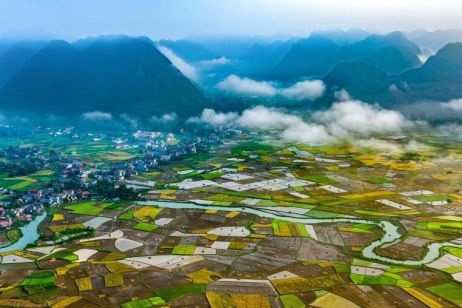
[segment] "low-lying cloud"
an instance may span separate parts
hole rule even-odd
[[[396,111],[383,109],[376,105],[372,105],[356,100],[347,100],[333,104],[331,108],[325,111],[316,112],[314,116],[319,122],[324,123],[330,132],[336,136],[347,137],[352,134],[355,135],[362,135],[367,136],[376,133],[386,133],[399,131],[410,124],[402,114]]]
[[[314,144],[320,144],[344,139],[369,137],[375,134],[388,133],[398,133],[407,128],[411,127],[413,123],[409,121],[400,113],[396,111],[383,109],[375,105],[370,105],[360,101],[351,99],[334,103],[329,109],[313,113],[306,119],[298,115],[288,113],[280,109],[257,106],[243,111],[240,115],[236,113],[221,113],[211,109],[205,109],[199,117],[192,118],[189,122],[204,123],[215,126],[227,124],[249,129],[278,131],[280,136],[287,141]]]
[[[325,93],[326,87],[323,81],[319,80],[314,80],[312,81],[304,81],[298,82],[292,86],[288,88],[280,90],[281,95],[291,99],[300,100],[314,100],[320,97]]]
[[[202,111],[201,115],[197,117],[193,117],[188,120],[189,123],[199,123],[206,124],[214,126],[229,126],[236,122],[237,117],[238,119],[238,114],[233,112],[226,113],[216,112],[215,110],[206,108]]]
[[[199,65],[206,68],[209,68],[217,66],[225,65],[231,63],[231,60],[223,56],[221,57],[207,60],[203,60],[199,62]]]
[[[240,126],[251,128],[267,130],[272,130],[276,129],[278,130],[283,129],[296,123],[303,122],[299,116],[285,113],[275,108],[269,108],[262,106],[257,106],[250,109],[245,110],[242,114],[237,120],[236,123]]]
[[[234,94],[243,96],[264,97],[271,97],[280,96],[284,98],[296,100],[308,100],[312,101],[321,97],[324,93],[326,89],[325,85],[322,80],[302,81],[298,82],[291,86],[286,88],[278,87],[276,83],[269,81],[257,81],[249,78],[236,76],[235,74],[229,76],[225,79],[217,84],[217,88],[223,91]]]
[[[195,81],[199,80],[199,74],[195,67],[187,62],[183,59],[177,55],[170,49],[164,46],[157,46],[158,50],[166,57],[170,60],[175,67],[187,77]]]
[[[178,116],[176,113],[172,112],[172,113],[163,114],[162,116],[152,116],[151,118],[151,122],[164,124],[171,123],[175,122],[178,118]]]
[[[462,110],[462,98],[458,99],[454,99],[447,102],[440,103],[440,105],[444,108],[446,108],[454,111],[461,112]]]
[[[109,121],[113,119],[113,117],[111,113],[104,112],[100,111],[90,111],[92,112],[87,112],[82,114],[82,118],[85,120],[92,121]]]
[[[248,78],[242,78],[236,75],[230,75],[224,80],[217,84],[217,88],[224,91],[229,92],[240,95],[249,96],[256,96],[269,97],[277,95],[277,91],[273,84],[274,83],[263,81],[256,81],[252,79]]]

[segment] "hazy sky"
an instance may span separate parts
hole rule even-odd
[[[69,39],[102,34],[115,34],[146,35],[152,38],[179,38],[195,36],[234,35],[260,35],[267,36],[285,34],[297,36],[304,35],[315,29],[341,28],[345,29],[358,27],[375,31],[462,28],[462,0],[161,0],[0,0],[0,34],[13,35],[39,34]]]

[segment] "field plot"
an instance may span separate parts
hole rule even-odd
[[[106,203],[88,202],[85,202],[76,204],[73,205],[65,206],[65,209],[70,210],[72,213],[82,215],[87,215],[96,216],[100,214],[104,209],[104,208],[108,207],[112,204],[110,203]]]

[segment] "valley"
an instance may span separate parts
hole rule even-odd
[[[1,251],[2,273],[0,303],[34,307],[46,305],[122,306],[155,305],[215,307],[238,304],[243,300],[264,307],[286,307],[334,302],[350,307],[375,305],[430,306],[450,307],[461,305],[458,295],[462,250],[460,217],[462,195],[458,189],[462,172],[458,166],[462,148],[458,141],[447,136],[409,130],[402,136],[375,136],[384,142],[404,150],[394,151],[348,144],[307,146],[282,142],[266,132],[223,131],[218,142],[208,144],[207,149],[112,180],[119,185],[131,185],[138,193],[131,201],[125,197],[107,198],[90,188],[88,197],[45,207],[42,215],[37,217],[39,238],[25,246],[4,246]],[[100,155],[101,163],[108,167],[137,160],[142,149],[131,148],[132,155],[111,162],[112,156]],[[55,147],[68,142],[70,135],[54,135],[42,141],[65,157],[69,155]],[[83,166],[96,163],[93,156],[81,156],[90,149],[75,147],[69,156],[81,159]],[[110,143],[119,138],[100,135],[97,139],[107,144],[106,151],[124,144],[132,146],[134,142]],[[152,133],[136,133],[138,145],[163,136]],[[88,183],[94,182],[97,171],[93,171],[81,180]],[[405,150],[411,140],[416,145],[410,153]],[[180,145],[192,139],[179,138]]]

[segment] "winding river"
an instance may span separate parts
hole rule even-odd
[[[0,253],[5,252],[17,250],[22,250],[27,247],[28,244],[31,244],[38,240],[40,235],[38,229],[38,227],[42,221],[46,218],[47,214],[48,213],[44,212],[34,218],[29,224],[24,226],[20,228],[22,235],[20,239],[16,242],[6,247],[0,248]]]
[[[462,245],[451,242],[433,243],[427,245],[427,251],[425,256],[420,260],[397,260],[379,255],[375,253],[375,249],[383,245],[395,242],[401,239],[402,235],[398,231],[398,227],[392,223],[387,221],[374,221],[362,219],[350,218],[307,218],[300,214],[290,213],[273,210],[271,208],[251,207],[228,207],[208,205],[202,205],[189,202],[175,202],[153,201],[141,201],[136,203],[140,205],[147,205],[156,206],[161,208],[184,209],[216,210],[225,211],[237,211],[254,214],[261,217],[280,219],[291,222],[296,222],[304,224],[312,224],[348,223],[373,224],[378,226],[384,231],[384,235],[379,239],[372,242],[362,250],[363,257],[370,259],[393,264],[416,266],[429,263],[435,260],[439,257],[439,250],[444,246],[458,247],[462,249]]]
[[[270,208],[254,207],[227,207],[208,205],[202,205],[189,202],[140,201],[136,204],[143,205],[156,206],[161,208],[184,209],[214,210],[229,211],[238,211],[253,214],[262,217],[277,219],[311,225],[316,224],[348,223],[371,224],[377,225],[384,231],[384,235],[379,239],[372,242],[362,250],[363,257],[370,259],[393,264],[416,266],[429,263],[435,260],[439,257],[439,250],[444,246],[458,247],[462,249],[462,245],[451,242],[432,243],[426,246],[426,255],[420,260],[397,260],[376,254],[375,249],[384,245],[400,241],[402,236],[398,231],[398,226],[388,221],[376,221],[346,217],[344,218],[309,218],[300,214],[278,211]],[[44,212],[27,225],[20,228],[22,233],[22,237],[17,242],[5,247],[0,248],[0,253],[5,252],[24,249],[27,245],[35,242],[39,237],[38,225],[45,219],[47,214]]]

